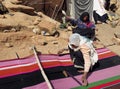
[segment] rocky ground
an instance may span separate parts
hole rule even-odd
[[[0,60],[8,60],[17,58],[17,53],[20,58],[21,58],[29,56],[33,54],[33,52],[31,49],[31,47],[35,46],[39,52],[40,52],[43,54],[56,54],[58,51],[59,50],[67,46],[68,40],[69,35],[70,37],[71,31],[72,30],[64,29],[60,29],[59,27],[60,23],[54,20],[40,12],[34,12],[34,9],[30,7],[22,6],[21,5],[19,6],[14,5],[13,2],[13,1],[17,1],[16,0],[7,0],[10,2],[6,3],[6,2],[3,3],[10,4],[6,6],[10,9],[10,11],[9,13],[4,15],[0,15]],[[106,47],[117,54],[120,55],[120,47],[119,42],[116,41],[114,34],[118,34],[120,33],[119,28],[120,30],[120,26],[118,26],[114,28],[109,24],[99,24],[95,27],[99,30],[97,31],[96,32],[96,36],[99,40],[99,41],[97,40],[95,45],[97,49],[98,48]],[[23,12],[19,12],[19,8],[23,8],[22,9]],[[60,33],[59,38],[57,34],[53,34],[57,32]],[[26,10],[31,12],[23,13],[27,11]],[[35,14],[37,15],[33,15],[33,13]],[[43,33],[46,32],[46,34]],[[11,3],[12,1],[12,4],[9,3]],[[19,2],[15,2],[17,3]]]
[[[16,54],[17,53],[21,59],[22,58],[33,54],[31,47],[36,46],[37,50],[41,52],[43,54],[56,54],[60,49],[65,47],[67,46],[68,38],[71,33],[71,31],[67,31],[66,29],[57,30],[60,32],[60,36],[59,37],[49,36],[38,35],[34,33],[31,29],[21,29],[20,31],[14,32],[15,31],[7,32],[0,32],[0,60],[4,60],[13,59],[17,57]],[[112,44],[116,42],[112,39],[114,38],[114,33],[119,33],[119,26],[115,28],[112,28],[110,25],[106,24],[100,24],[96,26],[98,29],[98,31],[96,31],[96,37],[101,41],[97,41],[96,45],[95,43],[96,48],[100,48],[105,46],[111,50],[112,51],[119,55],[120,55],[120,45],[118,44]]]

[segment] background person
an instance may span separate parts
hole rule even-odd
[[[97,24],[100,22],[101,23],[107,23],[108,18],[107,11],[106,12],[104,5],[105,7],[105,0],[94,0],[93,7],[93,17],[96,25]]]
[[[90,39],[94,39],[95,35],[95,29],[96,29],[95,25],[91,20],[90,22],[90,17],[88,12],[83,12],[80,17],[76,20],[77,19],[73,19],[67,16],[66,18],[73,26],[77,26],[71,31],[74,33],[78,33],[83,36],[85,36]]]

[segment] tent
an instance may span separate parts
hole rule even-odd
[[[90,16],[92,16],[93,0],[40,0],[32,1],[34,0],[29,0],[29,2],[24,2],[26,6],[27,5],[35,8],[36,11],[41,11],[45,14],[49,16],[54,19],[62,17],[61,16],[61,10],[64,9],[67,13],[69,15],[72,17],[78,19],[81,14],[81,13],[85,12],[85,11],[90,13]]]
[[[93,6],[93,0],[66,0],[67,6],[67,11],[70,16],[77,19],[77,17],[78,19],[80,15],[84,12],[88,12],[89,13],[91,18],[92,18]]]

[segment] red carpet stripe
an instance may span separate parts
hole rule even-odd
[[[107,58],[110,57],[117,55],[116,54],[110,51],[109,52],[101,53],[103,54],[98,54],[98,58],[101,59]]]
[[[37,70],[38,69],[39,69],[36,63],[33,63],[36,61],[34,57],[32,56],[28,57],[27,57],[20,60],[18,60],[4,61],[0,62],[0,78],[6,77],[8,76],[12,76],[18,74],[25,73]],[[72,62],[69,55],[60,56],[56,55],[46,55],[44,54],[39,57],[41,57],[41,61],[44,68],[48,68],[60,66],[69,66],[74,64]],[[101,49],[97,51],[99,51],[99,55],[98,55],[100,60],[106,58],[111,57],[116,55],[116,54],[112,52],[105,48],[106,49]],[[100,51],[101,50],[103,51]]]
[[[39,68],[36,62],[35,64],[34,64],[30,65],[26,64],[28,65],[25,64],[21,66],[20,65],[16,66],[14,66],[6,68],[4,66],[3,70],[1,67],[0,72],[0,78],[7,77],[8,76],[12,76],[18,74],[30,72],[40,69]],[[61,62],[56,61],[52,62],[46,62],[42,63],[43,67],[46,68],[54,67],[61,66],[68,66],[73,65],[71,61],[69,62],[70,61],[66,62]]]
[[[31,66],[26,66],[14,68],[12,68],[5,70],[0,71],[0,78],[2,78],[15,75],[24,73],[29,72],[30,72],[34,71],[38,69],[38,65],[36,64],[31,65],[33,66],[29,65]]]
[[[107,86],[109,86],[115,84],[120,83],[120,79],[118,80],[117,80],[110,82],[97,86],[90,88],[88,89],[102,89]]]

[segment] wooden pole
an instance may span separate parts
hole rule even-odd
[[[56,13],[56,14],[53,19],[55,20],[58,14],[58,13],[61,9],[63,5],[64,1],[65,0],[62,0],[62,1]]]
[[[55,14],[56,8],[57,10],[58,5],[55,5],[55,7],[52,15],[51,18],[53,18]]]
[[[42,75],[45,80],[47,84],[49,89],[53,89],[52,85],[51,84],[44,71],[39,58],[37,54],[36,49],[35,47],[31,48],[33,49],[36,60],[38,64],[39,68],[41,71]]]
[[[46,14],[46,6],[45,2],[47,1],[43,0],[43,4],[44,2],[43,7],[44,14]]]

